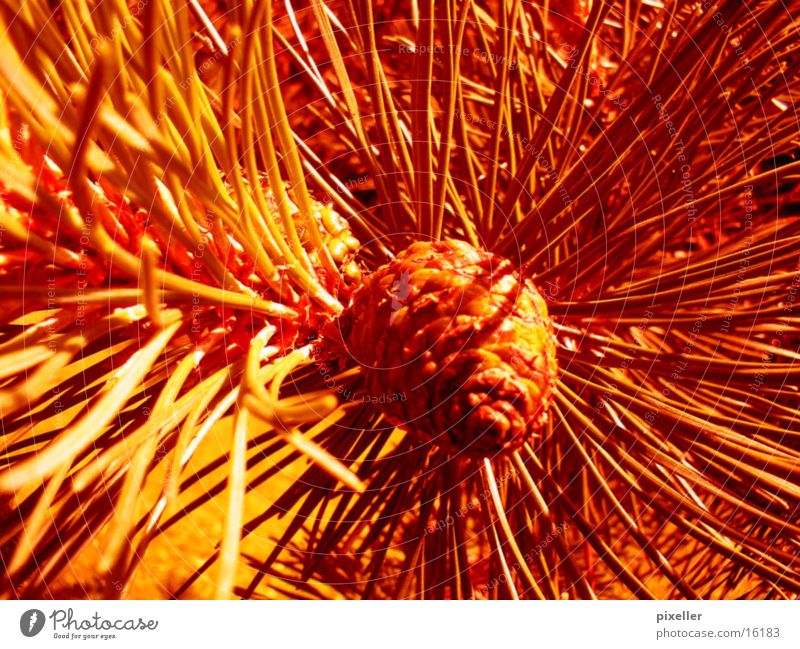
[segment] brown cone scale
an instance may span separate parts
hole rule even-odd
[[[430,441],[450,452],[482,457],[511,451],[532,440],[545,424],[557,373],[555,340],[544,300],[530,280],[520,278],[509,261],[460,241],[415,242],[390,262],[375,270],[354,293],[349,306],[336,324],[335,337],[345,344],[339,353],[348,355],[363,367],[370,401],[380,407],[390,423],[402,428],[423,443]]]

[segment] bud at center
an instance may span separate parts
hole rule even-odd
[[[450,452],[479,457],[509,452],[534,439],[546,422],[557,372],[555,340],[545,301],[530,280],[522,279],[508,260],[460,241],[417,242],[368,276],[337,324],[345,352],[363,368],[369,400],[382,410],[387,420],[415,437],[419,443],[431,442]]]

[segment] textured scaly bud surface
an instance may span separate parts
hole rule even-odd
[[[555,340],[545,301],[531,281],[520,277],[508,260],[457,240],[415,243],[369,276],[354,294],[351,303],[336,324],[335,336],[345,345],[339,352],[350,356],[363,367],[370,400],[381,408],[389,422],[410,432],[421,444],[429,441],[451,452],[481,457],[511,451],[534,438],[546,422],[556,376]]]

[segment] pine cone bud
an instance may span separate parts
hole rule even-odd
[[[522,280],[509,261],[460,241],[414,243],[392,261],[377,269],[355,292],[348,308],[336,324],[343,349],[363,367],[370,401],[380,406],[389,422],[408,431],[421,442],[431,441],[450,452],[479,457],[511,451],[531,440],[545,423],[556,377],[555,341],[545,302],[530,280]]]

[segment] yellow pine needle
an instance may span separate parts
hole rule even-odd
[[[11,352],[3,355],[3,362],[0,368],[0,380],[19,374],[31,367],[39,364],[51,357],[52,353],[48,345],[43,344],[28,347],[19,350],[15,352]]]
[[[22,533],[19,538],[19,542],[8,564],[8,575],[13,576],[23,569],[35,550],[36,546],[46,532],[48,524],[53,515],[54,503],[58,496],[62,485],[70,469],[69,465],[66,463],[58,468],[43,487],[42,494],[22,527]]]
[[[76,353],[103,335],[107,336],[118,329],[140,319],[144,314],[134,309],[115,313],[77,332],[57,333],[61,327],[69,321],[71,314],[59,314],[59,317],[49,318],[39,326],[31,328],[18,338],[0,346],[4,359],[8,357],[11,362],[3,367],[14,368],[14,360],[21,353],[25,355],[30,354],[30,360],[41,366],[24,376],[15,384],[5,386],[0,392],[0,407],[5,417],[35,401],[48,391],[54,389],[54,379],[64,382],[75,373],[88,370],[90,359],[85,357],[70,366],[69,362]],[[42,345],[30,344],[34,341],[29,339],[43,334],[48,338],[45,347],[47,352],[45,356],[40,354]],[[33,365],[28,368],[19,368],[16,373],[19,374]],[[20,346],[20,351],[11,351]]]
[[[482,476],[484,480],[484,485],[489,490],[497,519],[503,532],[505,541],[504,545],[508,544],[516,561],[516,565],[526,579],[526,584],[532,591],[538,599],[546,599],[531,571],[516,540],[508,521],[505,510],[498,488],[491,461],[484,457]],[[509,586],[513,582],[509,581]]]
[[[363,492],[365,487],[358,477],[340,461],[298,431],[295,426],[305,422],[325,419],[329,415],[338,407],[338,399],[328,392],[317,395],[303,395],[300,405],[286,405],[265,389],[259,371],[259,358],[265,342],[260,336],[252,340],[242,384],[243,395],[241,402],[248,410],[268,424],[286,441],[323,468],[332,476],[356,492]],[[297,355],[285,364],[290,367],[299,360]],[[277,373],[282,370],[272,368]]]
[[[184,227],[189,240],[186,245],[188,249],[194,251],[195,262],[200,261],[209,272],[217,281],[221,287],[242,292],[247,292],[245,288],[230,272],[223,261],[215,255],[207,251],[210,242],[208,236],[201,231],[188,202],[187,192],[181,185],[177,174],[172,170],[168,170],[165,175],[169,188],[157,178],[155,180],[157,191],[167,213],[178,228]],[[176,203],[175,196],[180,197]],[[214,244],[218,243],[214,237]]]
[[[238,403],[234,415],[234,428],[233,445],[230,454],[228,484],[228,499],[225,511],[225,521],[219,556],[219,569],[216,585],[215,598],[220,599],[232,598],[238,562],[244,512],[244,499],[246,487],[246,453],[248,428],[246,407]]]
[[[251,342],[234,414],[234,430],[233,443],[229,462],[230,468],[227,487],[228,497],[223,535],[220,547],[219,560],[219,572],[217,580],[215,597],[219,599],[227,599],[231,597],[234,585],[237,565],[238,561],[244,511],[244,500],[246,488],[246,457],[248,430],[248,411],[243,398],[248,387],[248,370],[252,370],[258,375],[258,368],[265,346],[275,332],[275,328],[270,326],[259,331]]]
[[[282,305],[255,297],[249,298],[204,285],[163,270],[157,281],[166,288],[184,291],[193,295],[218,296],[220,303],[251,307],[277,317],[296,317],[296,311]],[[103,203],[96,205],[88,189],[88,182],[85,177],[86,155],[96,122],[98,109],[87,111],[77,132],[78,145],[74,153],[70,167],[69,177],[74,193],[75,201],[84,215],[91,215],[94,207],[104,209]],[[119,247],[103,228],[98,218],[88,219],[91,224],[90,237],[99,251],[103,252],[108,259],[134,277],[138,277],[140,262],[135,256]],[[102,48],[100,57],[96,61],[86,94],[88,106],[99,107],[102,97],[106,69],[109,65],[108,50]]]
[[[104,555],[110,564],[119,564],[126,554],[121,554],[135,524],[137,515],[136,504],[154,454],[162,440],[160,436],[154,434],[147,437],[141,445],[133,447],[130,469],[125,475],[122,489],[115,508],[116,517],[112,518],[109,534],[105,544]],[[172,425],[177,426],[179,422],[176,410],[180,410],[175,403],[184,384],[197,365],[197,358],[193,352],[184,357],[170,376],[148,418],[156,422],[172,420]],[[123,446],[130,448],[130,436],[126,436]],[[162,430],[167,426],[159,425]]]
[[[86,488],[112,466],[120,463],[124,460],[128,448],[136,448],[151,437],[163,438],[186,419],[197,410],[205,408],[224,383],[230,378],[228,368],[223,368],[175,401],[169,414],[163,414],[157,417],[151,415],[142,426],[126,434],[125,444],[116,444],[102,451],[93,461],[82,468],[73,479],[77,491]]]
[[[228,47],[217,30],[210,18],[197,0],[189,0],[190,6],[209,33],[213,41],[222,53],[224,55],[228,55]]]
[[[207,411],[209,404],[215,399],[219,392],[231,380],[228,368],[220,370],[182,397],[176,408],[178,412],[175,417],[175,421],[185,418],[173,451],[165,480],[156,503],[152,508],[142,537],[132,554],[123,578],[121,578],[123,597],[134,578],[138,565],[144,561],[146,550],[153,537],[158,523],[167,509],[175,503],[179,493],[178,480],[183,469],[191,458],[190,439],[194,433],[201,418]],[[215,408],[214,412],[221,413],[216,417],[213,412],[209,419],[212,423],[204,422],[203,427],[209,431],[225,411],[221,408]],[[196,438],[202,439],[205,435],[201,429]],[[142,429],[142,436],[145,440],[149,431]],[[228,402],[225,410],[231,407]]]
[[[75,353],[81,348],[73,342],[64,346],[60,351],[55,352],[48,346],[46,354],[37,356],[34,349],[32,358],[38,361],[39,367],[34,371],[27,371],[24,375],[16,384],[4,386],[0,391],[0,412],[4,417],[8,417],[37,400],[40,396],[53,389],[53,376],[60,372],[69,362]],[[19,369],[19,373],[23,373],[23,369]],[[11,363],[14,359],[12,354]],[[22,353],[27,355],[28,351]],[[5,364],[5,355],[3,359]]]
[[[210,404],[222,388],[227,377],[222,375],[213,384],[208,381],[204,382],[203,389],[194,391],[192,402],[193,406],[189,411],[178,435],[168,471],[166,480],[160,496],[166,499],[165,504],[174,504],[179,492],[179,486],[178,481],[185,462],[186,453],[191,437],[197,429],[200,419],[206,412]]]
[[[31,231],[22,224],[11,210],[4,203],[0,205],[0,227],[5,233],[31,248],[45,254],[52,263],[70,268],[76,268],[80,260],[80,256],[71,250],[62,246],[58,246]],[[35,197],[31,196],[35,202]]]
[[[119,372],[117,379],[97,400],[91,410],[74,425],[64,431],[46,447],[33,457],[13,466],[0,474],[0,492],[13,492],[32,484],[40,483],[55,472],[60,466],[69,465],[103,430],[114,418],[151,368],[158,356],[181,325],[180,314],[173,312],[168,315],[165,328],[155,333],[147,343],[133,355]]]
[[[267,91],[271,99],[270,108],[285,158],[294,196],[298,203],[301,215],[313,246],[320,258],[324,269],[334,277],[339,277],[339,272],[323,242],[317,221],[314,217],[311,199],[308,192],[296,144],[290,129],[280,88],[275,62],[273,30],[272,0],[266,0],[266,13],[264,42],[266,47]],[[273,185],[278,193],[282,189]]]
[[[229,173],[243,211],[242,222],[237,227],[243,230],[242,241],[263,241],[268,247],[266,255],[254,254],[253,259],[258,263],[267,260],[279,260],[282,267],[313,300],[333,313],[339,313],[343,308],[333,297],[329,295],[309,273],[311,266],[307,253],[303,250],[290,209],[283,182],[280,176],[276,151],[268,128],[262,132],[265,140],[265,147],[267,171],[286,235],[291,243],[288,248],[283,242],[283,238],[272,234],[268,224],[265,237],[258,236],[254,226],[258,221],[254,199],[247,193],[238,163],[237,140],[233,131],[233,93],[236,87],[231,78],[235,61],[231,58],[226,64],[226,86],[223,109],[226,119],[223,129],[225,143],[228,148]],[[249,38],[245,45],[245,93],[247,93],[253,78],[252,56]],[[251,101],[245,101],[246,111],[250,110]],[[251,183],[259,182],[259,178],[252,178]],[[264,217],[269,220],[272,216],[268,214]]]
[[[500,542],[495,521],[493,520],[491,523],[492,538],[496,549],[495,555],[499,560],[502,572],[505,579],[505,584],[513,600],[519,600],[519,595],[514,582],[513,576],[509,568],[507,560],[503,551],[503,546]],[[496,592],[492,592],[493,599],[498,599]]]
[[[149,239],[144,239],[142,246],[142,289],[144,300],[144,304],[151,322],[158,328],[162,328],[161,309],[158,288],[156,281],[156,274],[157,260],[159,253],[156,245]]]

